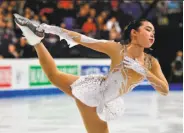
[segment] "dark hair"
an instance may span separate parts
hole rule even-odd
[[[135,20],[131,22],[124,28],[123,37],[123,44],[127,44],[131,42],[131,30],[133,29],[138,30],[138,29],[142,24],[142,22],[147,21],[149,20],[143,19],[138,19],[140,20]]]

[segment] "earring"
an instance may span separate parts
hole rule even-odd
[[[152,51],[154,49],[150,48],[148,49]]]

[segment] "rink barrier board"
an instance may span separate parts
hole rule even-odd
[[[40,66],[39,63],[38,59],[20,59],[18,60],[14,59],[12,60],[10,59],[0,60],[0,98],[3,97],[26,96],[35,95],[56,94],[61,93],[61,91],[51,84],[43,72],[43,71]],[[109,67],[110,61],[111,60],[107,59],[55,59],[55,63],[56,63],[58,69],[64,72],[76,75],[80,75],[99,74],[105,75],[109,72],[110,66]],[[135,90],[143,90],[145,91],[154,90],[147,81],[145,81],[140,84],[141,86],[136,87]],[[170,90],[183,90],[183,85],[171,85],[172,86]]]

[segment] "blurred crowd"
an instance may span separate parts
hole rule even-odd
[[[13,13],[18,13],[35,22],[36,23],[45,23],[54,25],[71,30],[76,31],[91,37],[98,39],[107,39],[111,40],[120,41],[122,36],[123,29],[132,20],[140,18],[146,9],[147,10],[153,1],[149,0],[148,2],[144,1],[137,1],[131,2],[131,0],[122,2],[120,2],[117,0],[107,0],[103,2],[100,2],[96,0],[78,0],[74,1],[70,0],[33,0],[28,0],[24,1],[2,1],[0,4],[0,58],[31,58],[36,57],[35,49],[28,45],[26,40],[22,38],[22,34],[19,28],[15,24],[13,20]],[[59,41],[59,37],[50,34],[45,36],[44,42],[46,46],[51,53],[53,57],[57,58],[68,57],[107,57],[104,55],[100,55],[90,50],[80,47],[69,49],[67,44],[65,40]],[[147,14],[146,18],[152,21],[155,25],[165,26],[169,25],[169,14],[176,14],[182,12],[182,6],[181,2],[177,1],[162,1],[157,3],[156,8],[154,8]],[[178,26],[182,26],[182,23],[177,23]]]

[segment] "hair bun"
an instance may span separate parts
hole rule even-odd
[[[137,20],[132,21],[124,28],[123,37],[122,36],[123,40],[122,43],[123,41],[125,45],[126,44],[130,43],[131,39],[131,30],[133,29],[137,30],[142,24],[143,21],[148,21],[144,19],[140,19],[142,20],[139,20],[135,21]]]

